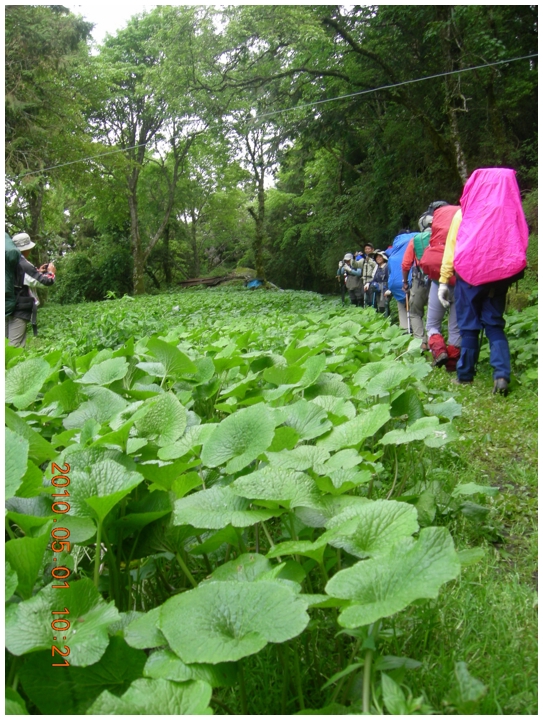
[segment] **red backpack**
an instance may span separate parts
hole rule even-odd
[[[431,235],[429,245],[425,250],[420,261],[420,265],[424,273],[433,280],[439,281],[444,250],[448,232],[454,216],[459,209],[460,211],[460,206],[450,205],[446,205],[435,210],[433,216]],[[454,275],[449,282],[452,285],[455,281]]]

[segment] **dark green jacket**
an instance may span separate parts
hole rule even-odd
[[[17,270],[19,259],[21,254],[14,244],[7,232],[5,234],[5,317],[9,316],[14,312],[16,303],[15,286],[17,275]]]

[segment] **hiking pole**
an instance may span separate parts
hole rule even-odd
[[[411,334],[410,309],[409,311],[409,293],[408,291],[405,293],[406,297],[406,303],[407,323],[407,330],[408,334]]]

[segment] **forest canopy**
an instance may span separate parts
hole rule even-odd
[[[133,16],[125,28],[98,45],[92,42],[92,25],[59,5],[9,5],[5,7],[6,115],[6,229],[10,234],[25,231],[37,242],[35,263],[53,259],[58,266],[58,301],[101,300],[108,294],[141,293],[174,287],[187,278],[246,266],[284,288],[326,291],[333,287],[338,258],[370,241],[376,246],[387,247],[400,228],[415,228],[418,217],[433,200],[457,202],[466,179],[477,166],[513,167],[528,207],[537,187],[537,5],[475,5],[349,6],[315,5],[157,6],[152,12]]]

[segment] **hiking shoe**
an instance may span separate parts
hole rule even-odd
[[[505,397],[508,393],[508,388],[509,382],[504,378],[499,378],[494,381],[493,394],[500,394]]]
[[[456,377],[452,379],[453,384],[461,385],[472,384],[473,384],[473,380],[462,380]]]
[[[438,355],[434,360],[432,364],[433,364],[433,366],[438,368],[441,367],[446,364],[449,358],[448,354],[447,352],[443,352]]]

